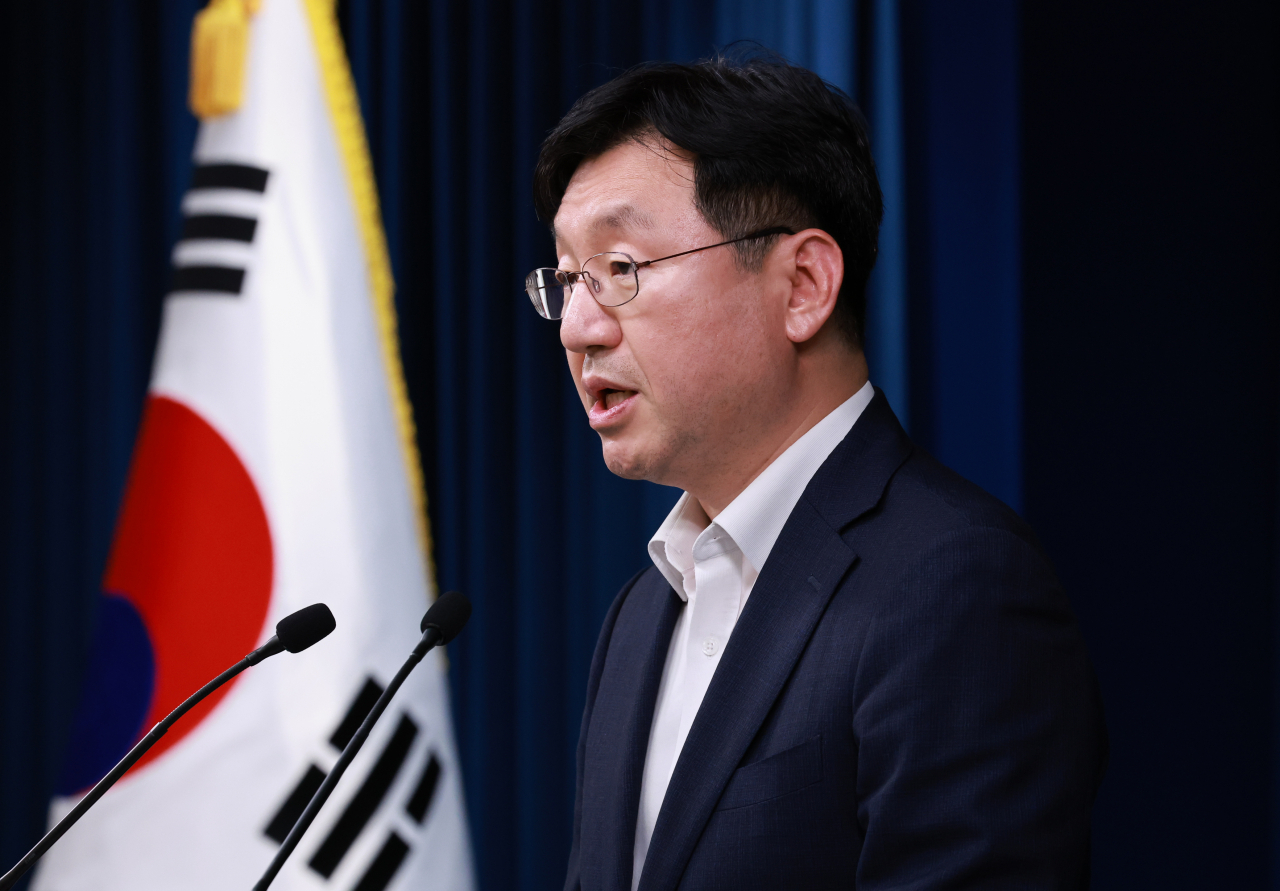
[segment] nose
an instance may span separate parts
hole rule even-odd
[[[583,354],[616,347],[621,343],[622,335],[620,324],[611,311],[602,306],[592,297],[587,283],[580,281],[574,285],[562,318],[560,336],[563,346],[569,351]]]

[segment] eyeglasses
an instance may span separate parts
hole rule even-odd
[[[551,268],[537,268],[526,277],[526,291],[536,311],[543,317],[550,320],[562,319],[576,285],[583,282],[594,299],[602,306],[615,307],[625,304],[637,296],[639,288],[638,271],[655,263],[729,244],[781,234],[795,234],[791,228],[778,226],[765,229],[730,240],[685,251],[659,258],[638,262],[629,254],[622,252],[603,252],[586,259],[580,272],[572,272]]]

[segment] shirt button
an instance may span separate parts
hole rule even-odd
[[[712,637],[707,637],[703,643],[703,651],[706,656],[714,656],[717,650],[717,641]]]

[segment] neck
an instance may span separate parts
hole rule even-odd
[[[683,488],[699,502],[709,519],[713,520],[749,486],[758,476],[799,439],[864,386],[868,379],[867,365],[862,351],[850,351],[842,347],[840,356],[825,358],[798,376],[797,385],[778,401],[777,423],[769,425],[768,430],[746,431],[748,442],[725,461],[718,462],[713,472]]]

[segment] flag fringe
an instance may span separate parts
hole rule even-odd
[[[303,0],[316,48],[323,85],[352,196],[357,221],[367,261],[374,312],[379,333],[392,407],[401,441],[409,487],[414,500],[416,518],[426,571],[435,591],[435,573],[424,483],[416,436],[416,429],[402,366],[394,301],[394,285],[371,159],[357,95],[336,18],[333,0]]]

